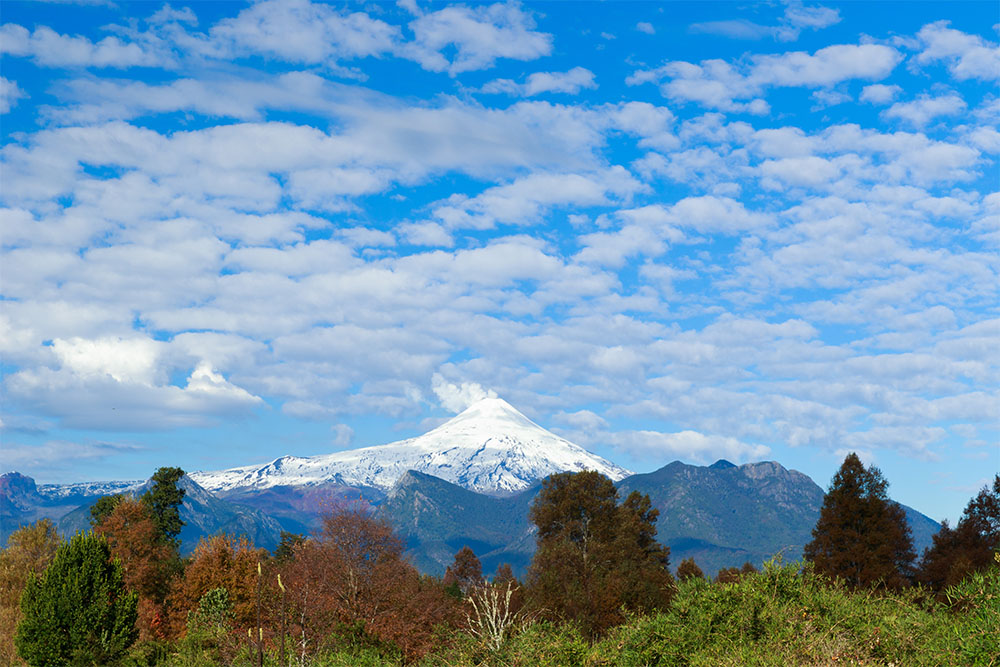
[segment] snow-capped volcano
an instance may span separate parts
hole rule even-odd
[[[505,494],[524,489],[534,482],[556,472],[594,470],[616,481],[630,474],[627,470],[591,453],[537,425],[500,398],[486,398],[474,404],[444,424],[421,436],[393,443],[309,457],[284,456],[266,465],[241,467],[223,471],[190,473],[190,477],[207,489],[224,492],[239,489],[261,489],[276,486],[316,486],[331,482],[389,490],[406,470],[417,470],[446,480],[474,491],[492,494]]]

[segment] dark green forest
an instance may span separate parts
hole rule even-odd
[[[656,540],[658,511],[636,490],[623,497],[608,478],[593,472],[556,474],[546,479],[530,510],[538,547],[522,581],[507,564],[485,574],[472,548],[460,549],[442,578],[423,575],[404,558],[404,546],[391,525],[359,502],[332,507],[313,536],[285,533],[273,554],[242,537],[219,535],[203,539],[189,557],[179,555],[181,469],[160,468],[143,496],[107,496],[91,508],[91,529],[63,541],[50,521],[42,520],[14,531],[0,557],[0,660],[3,664],[58,665],[725,665],[1000,665],[1000,475],[971,499],[955,527],[944,524],[929,548],[917,556],[902,509],[889,499],[887,480],[851,453],[832,480],[802,562],[784,563],[779,553],[762,565],[723,569],[710,581],[693,558],[672,564],[669,550]]]

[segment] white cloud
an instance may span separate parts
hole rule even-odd
[[[647,22],[638,22],[635,29],[649,35],[654,35],[656,31],[654,27],[651,23]]]
[[[499,57],[526,61],[550,54],[552,46],[552,35],[534,31],[535,23],[531,16],[517,5],[498,3],[474,8],[452,6],[422,15],[409,24],[415,39],[398,49],[399,54],[417,61],[424,68],[433,71],[448,71],[452,76],[464,72],[490,68]],[[453,47],[456,54],[450,60],[443,53]]]
[[[146,431],[205,425],[220,417],[244,414],[263,404],[262,399],[230,383],[205,363],[199,364],[189,376],[185,387],[162,384],[151,384],[128,377],[118,381],[113,375],[90,372],[90,367],[73,366],[74,359],[58,371],[44,368],[22,370],[13,374],[7,380],[8,395],[15,403],[54,417],[65,427],[88,429]]]
[[[502,93],[530,97],[545,93],[564,93],[572,95],[576,95],[584,88],[592,89],[597,87],[592,72],[582,67],[576,67],[566,72],[537,72],[530,75],[524,84],[520,84],[508,79],[500,79],[489,82],[483,86],[482,92],[491,93]]]
[[[0,77],[0,113],[8,113],[13,107],[17,105],[18,101],[28,96],[15,82],[4,77]]]
[[[971,35],[949,27],[949,21],[939,21],[925,26],[916,34],[924,48],[917,56],[917,63],[926,63],[945,61],[951,74],[959,81],[971,79],[994,80],[1000,78],[1000,46],[990,42],[977,35]]]
[[[663,461],[671,457],[675,457],[699,463],[708,463],[721,458],[737,463],[760,460],[767,456],[771,450],[767,446],[743,442],[737,438],[706,434],[691,429],[672,433],[640,430],[610,433],[607,437],[615,448],[623,450],[635,457],[644,460]]]
[[[468,382],[457,384],[449,382],[439,373],[435,373],[432,378],[432,390],[437,397],[442,407],[454,413],[459,413],[474,403],[487,398],[497,398],[496,392],[486,389],[478,383]]]
[[[400,29],[360,12],[342,13],[325,4],[313,3],[308,0],[265,0],[243,10],[235,18],[224,19],[212,27],[209,38],[202,47],[204,51],[217,58],[229,58],[252,54],[262,54],[293,63],[335,63],[339,60],[383,55],[392,51],[401,37]]]
[[[74,466],[85,460],[95,460],[110,459],[130,454],[143,452],[144,448],[133,444],[96,441],[77,442],[62,440],[48,440],[40,444],[24,444],[13,442],[6,443],[0,452],[0,462],[5,469],[23,471],[30,474],[33,469],[47,470],[54,468],[72,474]],[[68,482],[78,482],[80,478],[70,476]]]
[[[898,85],[874,84],[863,87],[859,100],[863,102],[882,105],[891,102],[902,92],[902,88]]]
[[[818,105],[812,109],[815,110],[837,105],[852,101],[851,96],[844,92],[827,89],[822,89],[814,91],[811,95],[811,97]]]
[[[821,6],[807,7],[800,2],[790,2],[786,4],[784,14],[777,25],[764,25],[744,19],[734,19],[695,23],[690,26],[690,31],[696,33],[714,34],[735,39],[757,40],[769,37],[781,41],[793,41],[799,38],[802,29],[821,29],[840,22],[839,10]]]
[[[107,36],[96,43],[82,36],[61,35],[45,25],[30,31],[19,25],[8,23],[0,27],[0,53],[11,56],[32,58],[38,65],[46,67],[64,67],[127,68],[139,66],[160,68],[174,66],[175,56],[169,45],[154,35],[146,33],[143,40],[130,42],[123,40],[116,36]]]
[[[343,448],[347,448],[354,442],[354,430],[349,426],[345,424],[337,424],[330,428],[333,432],[332,444],[337,447]]]
[[[428,221],[415,223],[405,223],[396,227],[395,231],[403,241],[418,246],[429,246],[452,247],[454,243],[454,239],[446,229],[438,223]]]
[[[963,112],[966,108],[965,102],[956,93],[937,97],[923,96],[911,102],[898,102],[880,114],[885,118],[891,118],[903,120],[918,128],[924,127],[932,120],[941,116],[951,116]]]
[[[772,87],[829,87],[841,82],[857,78],[875,80],[882,79],[892,71],[902,58],[901,54],[891,47],[875,44],[845,45],[826,46],[812,54],[801,52],[787,52],[783,54],[751,56],[747,65],[734,66],[722,60],[706,60],[697,65],[681,61],[670,62],[656,69],[635,71],[627,80],[627,84],[658,83],[662,94],[671,100],[697,102],[707,107],[730,111],[744,111],[752,113],[766,113],[768,109],[765,102],[759,99],[746,103],[737,101],[751,99]]]
[[[582,206],[608,205],[617,201],[626,201],[634,194],[642,190],[643,186],[621,167],[615,167],[602,173],[590,174],[556,174],[536,173],[508,184],[491,188],[472,198],[457,194],[434,208],[434,216],[449,228],[489,229],[499,224],[531,225],[540,222],[544,214],[552,207],[569,205]]]

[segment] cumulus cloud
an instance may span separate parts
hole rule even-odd
[[[418,62],[424,68],[433,71],[446,71],[452,75],[491,67],[498,58],[504,58],[529,61],[551,53],[552,36],[535,30],[535,22],[530,13],[523,10],[516,4],[495,4],[476,7],[450,6],[434,12],[421,15],[409,24],[414,36],[413,40],[400,47],[399,53]],[[443,52],[454,48],[454,56],[449,59]]]
[[[16,82],[11,81],[4,77],[0,77],[0,113],[7,113],[17,104],[19,100],[27,97],[27,93],[20,89]]]
[[[449,382],[439,373],[435,373],[432,378],[432,389],[442,407],[451,412],[458,413],[475,403],[486,398],[497,398],[496,392],[486,389],[478,383],[468,382],[457,384]]]
[[[634,194],[642,190],[644,186],[621,167],[614,167],[601,173],[589,174],[554,174],[536,173],[505,185],[490,188],[474,197],[455,195],[434,208],[434,216],[449,228],[489,229],[499,224],[531,225],[537,223],[551,207],[571,205],[580,206],[606,205],[616,201],[626,201]]]
[[[581,67],[576,67],[566,72],[538,72],[531,74],[523,84],[519,84],[509,79],[499,79],[489,82],[483,86],[482,92],[489,93],[502,93],[519,96],[530,97],[545,93],[562,93],[575,95],[585,88],[593,89],[597,87],[593,72]]]
[[[871,84],[863,88],[859,99],[863,102],[868,102],[874,104],[886,104],[893,101],[903,90],[899,85]]]
[[[919,128],[926,126],[929,122],[939,117],[956,115],[966,110],[966,103],[958,95],[950,94],[936,97],[923,96],[911,102],[899,102],[882,112],[883,118],[899,119]]]
[[[620,431],[610,435],[613,446],[643,460],[664,461],[674,457],[699,463],[709,463],[721,457],[736,463],[759,460],[767,456],[771,450],[767,446],[743,442],[737,438],[705,434],[697,431],[687,430],[676,432],[641,431]]]
[[[917,62],[923,64],[942,61],[946,63],[951,74],[958,80],[979,79],[988,81],[1000,78],[1000,45],[988,41],[977,35],[971,35],[949,27],[949,21],[939,21],[925,26],[916,34],[924,49],[916,57]]]
[[[202,43],[201,50],[215,57],[228,58],[251,54],[261,54],[295,63],[335,63],[339,60],[381,55],[392,51],[401,37],[400,29],[360,12],[347,13],[335,10],[328,5],[302,0],[265,0],[243,10],[235,18],[224,19],[212,27],[209,38]]]
[[[213,417],[244,412],[263,403],[262,399],[229,382],[206,361],[199,362],[188,377],[184,387],[168,384],[168,367],[164,362],[166,344],[147,338],[114,338],[54,340],[51,346],[56,368],[40,367],[21,370],[11,375],[6,382],[8,393],[15,403],[32,406],[46,414],[59,418],[65,426],[81,428],[104,428],[134,430],[153,430],[208,423]]]
[[[787,52],[783,54],[751,56],[747,64],[733,65],[725,61],[714,59],[695,64],[682,61],[673,61],[651,70],[638,70],[627,78],[628,85],[656,83],[665,97],[679,102],[696,102],[709,108],[754,113],[766,113],[768,108],[762,99],[752,99],[773,87],[827,87],[853,79],[880,80],[889,74],[902,59],[902,55],[891,47],[875,44],[826,46],[812,54],[804,52]]]

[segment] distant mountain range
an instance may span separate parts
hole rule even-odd
[[[392,523],[406,543],[408,556],[421,571],[441,575],[461,546],[472,547],[489,573],[500,563],[510,563],[517,572],[523,572],[535,551],[535,537],[527,514],[545,476],[562,471],[597,470],[615,481],[622,497],[635,490],[648,495],[659,513],[658,539],[671,548],[671,563],[676,567],[684,557],[693,557],[707,574],[748,561],[758,564],[779,551],[787,561],[799,558],[820,513],[824,492],[811,478],[771,461],[737,466],[724,460],[706,467],[674,462],[652,473],[633,474],[534,424],[502,399],[485,399],[423,436],[390,444],[307,458],[283,457],[270,463],[215,472],[195,472],[181,479],[186,493],[181,515],[186,524],[181,534],[182,552],[190,552],[201,537],[220,532],[245,534],[259,546],[274,549],[283,530],[305,534],[317,528],[321,514],[339,505],[361,501]],[[14,472],[0,476],[0,537],[4,540],[16,527],[46,516],[55,520],[66,535],[89,526],[89,508],[102,494],[144,492],[143,482],[114,482],[35,486],[34,480]],[[918,553],[928,546],[939,524],[905,506]]]

